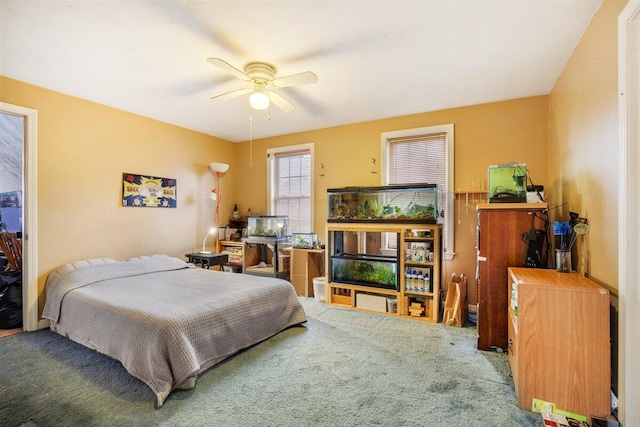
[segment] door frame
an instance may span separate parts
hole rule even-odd
[[[39,310],[38,301],[38,286],[37,223],[37,127],[38,115],[36,110],[6,103],[0,102],[0,112],[22,117],[24,118],[23,183],[23,266],[22,270],[23,288],[23,331],[33,331],[39,329],[38,314]]]
[[[640,358],[639,332],[637,326],[640,322],[640,288],[638,280],[640,276],[640,266],[637,261],[640,257],[640,228],[637,217],[640,206],[640,199],[638,165],[640,161],[640,124],[637,119],[640,114],[640,83],[637,77],[640,73],[640,0],[630,0],[618,17],[618,80],[619,112],[619,167],[618,242],[618,281],[619,303],[619,343],[618,347],[619,359],[618,379],[619,387],[619,404],[618,417],[624,425],[640,425],[640,409],[637,404],[640,400],[640,392],[638,388],[640,381],[640,370],[637,362]]]

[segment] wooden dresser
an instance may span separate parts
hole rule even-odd
[[[488,203],[478,205],[478,223],[477,238],[478,260],[477,264],[478,315],[477,319],[478,349],[487,350],[492,348],[507,349],[507,267],[523,266],[528,244],[522,240],[522,235],[530,230],[533,226],[537,229],[544,229],[544,222],[542,218],[546,217],[547,203]]]
[[[521,268],[508,268],[509,294],[509,360],[513,377],[518,406],[523,409],[531,410],[533,397],[556,404],[556,408],[590,417],[595,416],[605,417],[610,414],[610,385],[611,381],[610,360],[610,304],[609,291],[577,273],[559,273],[554,270]]]

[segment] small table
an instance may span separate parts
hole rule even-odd
[[[314,296],[313,279],[324,275],[324,267],[325,263],[324,258],[325,249],[286,248],[291,252],[290,273],[290,281],[293,285],[297,295],[309,298]]]
[[[195,264],[200,264],[204,268],[208,269],[212,266],[221,265],[228,263],[228,254],[220,253],[197,253],[189,253],[184,255],[188,258],[188,262]]]

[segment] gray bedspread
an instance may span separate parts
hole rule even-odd
[[[196,268],[178,259],[165,256],[152,256],[127,261],[85,266],[77,269],[62,269],[54,272],[48,277],[46,286],[47,298],[43,316],[50,320],[51,330],[120,361],[130,374],[145,382],[157,396],[157,406],[161,407],[172,389],[192,389],[199,373],[241,350],[268,338],[286,328],[306,321],[306,316],[291,284],[281,279],[261,277]]]

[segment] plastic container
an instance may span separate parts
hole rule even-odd
[[[572,264],[571,255],[571,250],[566,250],[556,249],[556,271],[566,273],[570,273]]]
[[[313,284],[314,296],[315,300],[319,302],[326,302],[326,284],[327,282],[325,277],[317,277],[312,279]]]
[[[397,313],[397,298],[389,298],[388,296],[387,301],[387,312],[393,313]]]

